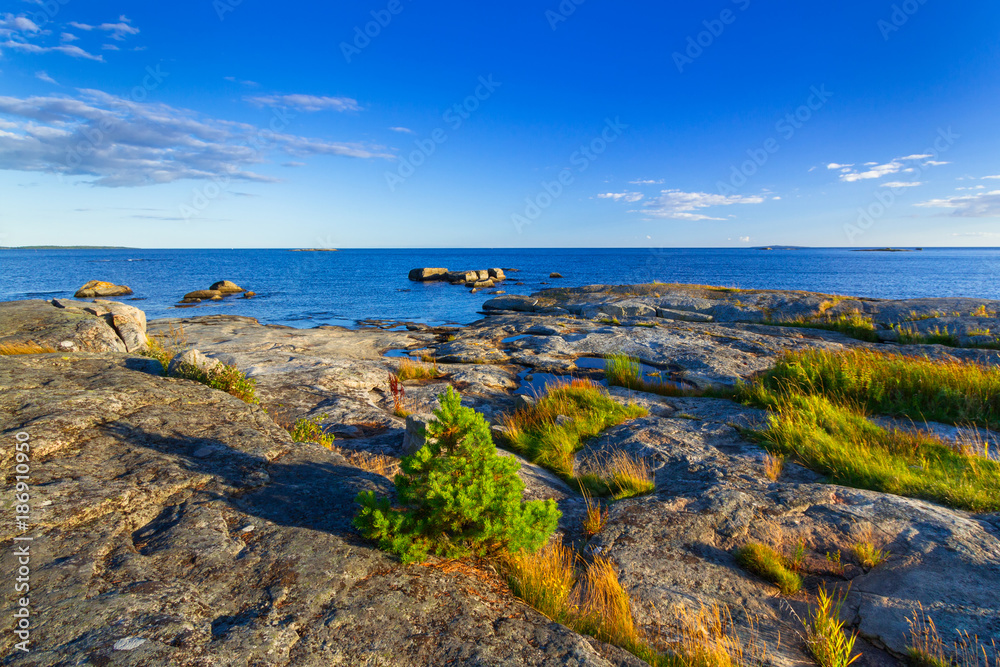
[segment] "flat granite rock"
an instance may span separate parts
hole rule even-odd
[[[118,302],[99,300],[93,302],[57,299],[50,302],[39,300],[0,302],[0,344],[21,344],[32,343],[61,352],[83,351],[92,352],[114,352],[137,351],[145,348],[146,317],[141,310]]]
[[[491,574],[445,564],[406,567],[359,538],[350,524],[356,494],[362,490],[390,491],[389,480],[351,466],[340,456],[315,445],[296,444],[259,408],[198,384],[149,374],[144,358],[81,354],[65,358],[43,355],[0,357],[0,416],[6,441],[19,432],[29,433],[32,459],[31,602],[33,625],[30,654],[14,651],[12,596],[4,596],[0,644],[6,664],[41,666],[75,664],[186,665],[552,665],[634,665],[638,661],[621,651],[587,640],[514,600]],[[0,526],[3,577],[12,582],[17,568],[11,521]],[[3,469],[11,470],[13,447],[2,448]]]

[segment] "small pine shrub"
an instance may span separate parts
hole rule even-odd
[[[393,508],[388,498],[380,498],[370,491],[359,494],[356,501],[361,505],[353,524],[369,539],[377,540],[380,548],[398,555],[406,563],[422,561],[431,553],[448,558],[495,555],[508,551],[535,551],[549,539],[561,514],[553,500],[522,502],[524,486],[517,474],[520,464],[514,458],[497,455],[489,427],[480,414],[461,405],[460,395],[450,387],[440,398],[440,407],[426,429],[426,445],[401,462],[402,473],[395,478],[398,506]]]

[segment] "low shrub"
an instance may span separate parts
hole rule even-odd
[[[380,498],[370,491],[359,494],[356,501],[361,505],[353,524],[369,539],[377,540],[380,548],[398,555],[406,563],[425,560],[430,553],[449,558],[495,555],[505,551],[535,551],[547,541],[561,515],[553,500],[522,502],[524,486],[517,474],[520,465],[514,458],[497,455],[488,424],[475,410],[461,406],[460,395],[451,387],[439,397],[441,407],[434,412],[435,418],[426,426],[426,445],[400,462],[402,471],[395,479],[398,505],[393,508],[388,498]]]
[[[223,391],[249,404],[258,404],[259,400],[256,394],[256,380],[247,377],[245,373],[234,366],[226,364],[220,364],[211,369],[206,370],[190,364],[181,364],[173,376],[196,381],[218,390]]]
[[[416,380],[435,379],[440,377],[444,374],[439,370],[436,361],[433,361],[431,366],[415,362],[409,359],[403,359],[400,364],[396,374],[399,381]]]
[[[288,431],[293,440],[297,442],[307,442],[321,445],[331,450],[336,436],[325,432],[318,419],[300,418],[294,424]],[[326,419],[325,415],[320,419]]]

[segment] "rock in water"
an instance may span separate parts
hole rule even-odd
[[[216,296],[222,296],[222,292],[218,290],[198,290],[185,294],[183,298],[184,300],[193,299],[210,299]]]
[[[168,374],[173,375],[177,373],[182,365],[192,366],[205,372],[209,372],[222,364],[219,360],[208,357],[197,350],[188,350],[175,356],[171,361],[168,368]]]
[[[502,281],[506,279],[504,271],[500,268],[492,268],[488,270],[488,274],[489,278],[495,281]]]
[[[563,278],[563,277],[560,273],[556,272],[552,272],[549,276],[551,278]]]
[[[228,294],[245,292],[245,290],[231,281],[224,280],[215,283],[211,285],[210,290],[221,292],[223,294]]]
[[[128,286],[118,285],[109,282],[93,280],[86,283],[75,293],[74,298],[88,298],[129,295],[134,293]]]
[[[408,276],[409,280],[419,282],[447,280],[448,269],[444,268],[415,268],[410,271]]]

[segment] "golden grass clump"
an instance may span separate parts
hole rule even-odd
[[[595,501],[589,492],[584,486],[581,490],[585,503],[585,514],[582,524],[583,531],[588,537],[592,537],[598,534],[606,524],[609,517],[609,512],[601,505],[600,501]]]
[[[765,475],[772,481],[777,481],[782,474],[785,462],[785,457],[780,455],[765,454],[764,465]]]
[[[648,460],[621,450],[613,450],[610,455],[594,457],[585,464],[585,471],[578,477],[581,488],[588,487],[590,491],[610,495],[616,500],[652,493],[655,488],[654,476]]]
[[[695,613],[681,605],[676,611],[676,619],[670,633],[670,638],[657,647],[676,655],[683,667],[748,667],[767,664],[767,646],[759,637],[755,617],[747,615],[745,633],[738,633],[729,607],[715,603],[711,607],[702,605]]]
[[[550,618],[559,622],[568,622],[573,611],[569,601],[576,579],[574,563],[576,557],[572,549],[560,543],[551,543],[534,553],[522,552],[506,555],[503,564],[513,594]]]
[[[857,636],[857,631],[848,636],[844,631],[844,622],[840,620],[840,613],[843,597],[830,595],[824,585],[819,588],[817,605],[811,609],[808,619],[804,622],[806,633],[806,643],[820,667],[847,667],[860,658],[862,654],[852,655]]]
[[[438,368],[436,360],[432,359],[433,363],[429,366],[423,363],[419,363],[409,359],[405,358],[401,360],[396,375],[400,381],[435,379],[440,377],[444,374]]]
[[[857,538],[851,548],[852,552],[860,565],[868,570],[872,569],[886,560],[889,556],[891,552],[879,548],[878,540],[874,536],[872,525],[868,524],[861,529]]]
[[[0,343],[0,356],[11,356],[53,353],[57,351],[50,347],[37,344],[31,341],[23,343]]]
[[[907,619],[910,630],[910,645],[907,650],[908,663],[916,667],[1000,667],[1000,650],[995,639],[987,646],[975,635],[971,636],[964,630],[957,631],[958,638],[949,646],[940,636],[934,622],[919,604],[912,617]]]

